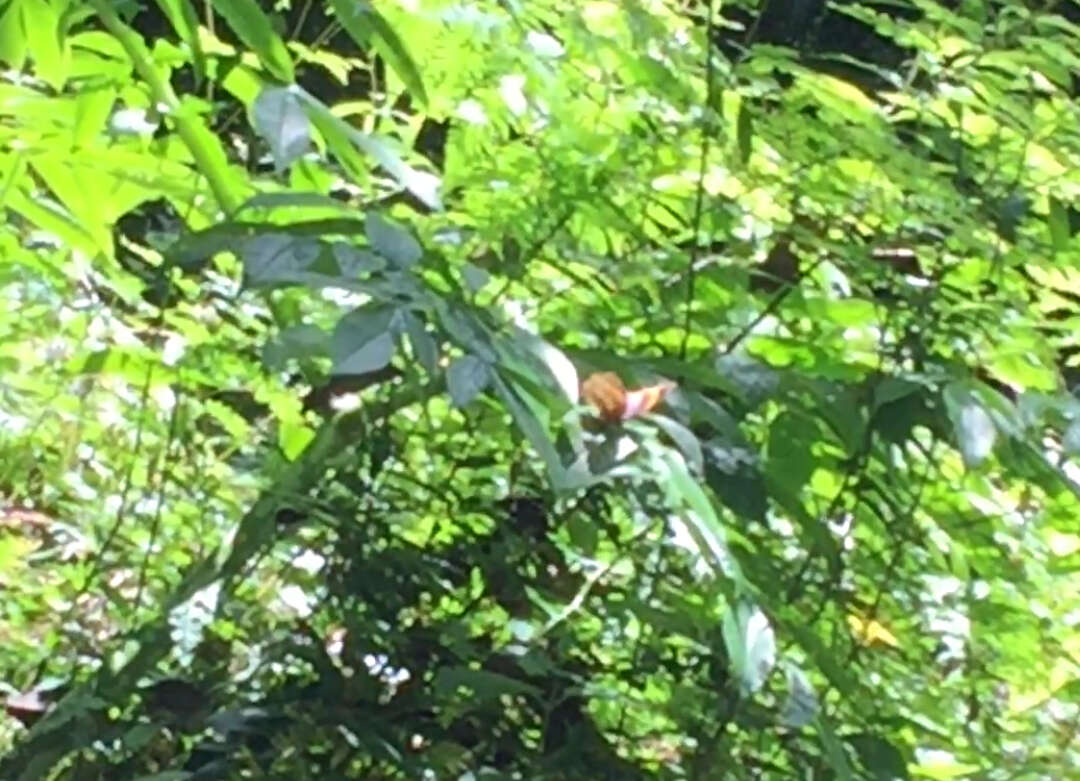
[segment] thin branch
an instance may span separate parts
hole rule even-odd
[[[714,28],[714,3],[710,0],[708,6],[708,11],[705,35],[705,70],[706,92],[705,106],[702,115],[702,138],[697,187],[696,189],[692,240],[689,252],[687,290],[684,304],[685,309],[684,332],[679,354],[680,360],[685,360],[692,327],[692,311],[696,293],[697,264],[699,253],[699,237],[703,213],[704,193],[704,182],[711,144],[712,130],[711,114],[714,97],[714,76],[712,44]]]

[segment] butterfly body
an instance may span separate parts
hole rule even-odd
[[[589,376],[582,384],[582,397],[597,410],[601,418],[610,422],[626,420],[649,412],[662,402],[666,395],[675,387],[674,383],[668,381],[634,390],[628,390],[619,376],[613,372],[598,372]]]

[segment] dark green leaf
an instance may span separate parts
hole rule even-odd
[[[460,408],[466,406],[482,391],[491,383],[492,373],[490,365],[476,356],[466,355],[455,360],[449,367],[447,371],[447,386],[452,400],[456,406]]]
[[[372,248],[395,267],[401,269],[407,269],[414,265],[422,256],[422,249],[414,237],[406,230],[375,213],[368,213],[366,217],[366,226],[367,236]]]
[[[284,368],[288,361],[305,359],[326,354],[329,348],[329,335],[322,329],[310,324],[302,324],[285,329],[266,345],[263,352],[263,360],[268,369],[275,371]]]
[[[694,433],[678,422],[665,416],[654,414],[649,418],[668,435],[684,455],[691,472],[701,475],[704,469],[704,460],[701,445]]]
[[[283,171],[294,161],[306,153],[310,147],[310,136],[308,119],[296,95],[288,87],[268,87],[260,93],[253,106],[254,128],[269,144],[276,171]]]
[[[319,242],[313,239],[274,233],[268,233],[246,240],[241,247],[240,253],[244,266],[246,283],[254,287],[303,282],[305,274],[318,259],[322,251]]]
[[[197,86],[206,78],[206,59],[201,44],[199,33],[200,22],[197,13],[189,0],[157,0],[157,4],[161,8],[176,32],[183,42],[191,51]]]
[[[337,19],[361,48],[366,48],[370,42],[402,81],[413,97],[423,104],[427,104],[427,97],[418,68],[398,35],[368,0],[331,0]]]
[[[1063,252],[1068,248],[1071,238],[1071,232],[1067,207],[1057,198],[1049,197],[1049,212],[1047,222],[1052,246],[1056,252]]]
[[[333,374],[338,375],[363,374],[379,370],[389,364],[394,351],[394,335],[392,329],[396,309],[392,306],[367,304],[353,311],[341,318],[334,331],[331,344],[331,353],[333,360]]]
[[[997,430],[990,415],[967,386],[961,383],[952,383],[944,389],[943,396],[948,414],[953,424],[955,435],[966,466],[973,468],[981,464],[992,451],[997,437]]]
[[[436,691],[443,697],[454,694],[459,687],[469,689],[477,699],[484,700],[495,698],[505,695],[522,695],[539,697],[542,693],[532,685],[504,675],[483,670],[476,670],[463,667],[448,667],[439,670],[433,685]]]
[[[752,119],[746,105],[746,98],[744,97],[739,106],[737,118],[737,142],[740,161],[745,165],[749,160],[752,150]]]
[[[434,373],[438,366],[438,348],[433,337],[429,334],[420,318],[408,311],[405,316],[406,328],[415,356],[423,368],[430,373]]]
[[[890,743],[884,739],[874,735],[863,733],[846,738],[846,742],[854,748],[861,763],[875,781],[888,781],[905,780],[909,778],[907,763],[899,751]]]
[[[237,37],[257,55],[263,65],[276,79],[285,84],[293,83],[294,79],[292,60],[284,43],[273,27],[270,20],[264,13],[255,0],[213,0],[213,6],[226,21]]]

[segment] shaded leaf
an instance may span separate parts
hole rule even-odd
[[[466,355],[455,360],[449,367],[447,371],[447,386],[453,403],[460,408],[466,406],[481,392],[486,388],[491,381],[492,373],[490,365],[476,356]]]
[[[274,30],[273,25],[255,0],[213,0],[213,7],[226,21],[238,38],[256,54],[263,65],[277,80],[288,85],[295,80],[292,61],[284,42]]]
[[[1067,207],[1057,198],[1049,197],[1049,212],[1047,220],[1047,224],[1051,242],[1055,252],[1062,252],[1068,248],[1071,237],[1071,232]]]
[[[288,88],[278,87],[271,87],[263,90],[256,99],[252,109],[255,129],[269,144],[277,172],[285,170],[292,162],[306,153],[310,147],[310,136],[308,119],[297,98]]]
[[[776,645],[774,632],[767,618],[761,610],[745,602],[739,602],[726,614],[723,623],[723,636],[732,668],[740,684],[740,689],[744,695],[750,695],[759,690],[772,670],[776,660]]]
[[[978,466],[992,452],[997,436],[997,431],[992,418],[969,389],[961,383],[952,383],[944,389],[943,396],[948,414],[953,424],[955,435],[966,466],[970,468]]]
[[[400,38],[395,31],[378,12],[369,0],[331,0],[338,21],[361,48],[366,48],[370,42],[378,52],[398,76],[415,99],[422,104],[427,104],[427,97],[418,68]]]
[[[400,269],[407,269],[416,263],[422,256],[422,249],[414,237],[406,230],[390,222],[378,214],[373,212],[366,215],[365,222],[367,236],[372,248],[394,266]]]
[[[331,353],[333,361],[333,375],[362,374],[376,371],[389,364],[394,350],[394,336],[391,330],[396,310],[390,305],[368,304],[354,310],[340,319],[334,331],[331,344]]]

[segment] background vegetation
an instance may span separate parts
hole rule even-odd
[[[1080,268],[1080,6],[1072,2],[568,0],[214,1],[6,0],[0,4],[0,295],[0,675],[7,688],[2,779],[200,779],[1067,778],[1080,776],[1080,474],[1080,404],[1075,397]],[[602,425],[577,394],[593,371],[617,371],[631,388],[673,379],[679,387],[653,414]]]

